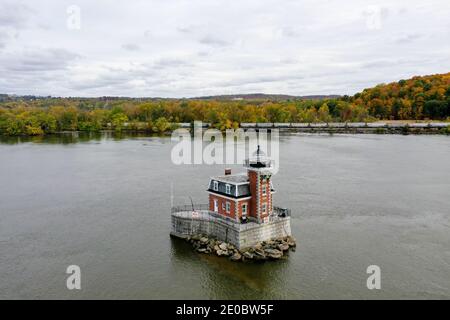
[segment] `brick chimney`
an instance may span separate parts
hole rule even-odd
[[[231,175],[231,168],[225,168],[225,175]]]

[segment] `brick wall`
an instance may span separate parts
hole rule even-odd
[[[209,210],[211,211],[215,211],[214,208],[214,200],[217,200],[218,204],[218,210],[217,212],[222,215],[235,219],[236,217],[236,205],[234,200],[229,199],[221,197],[217,195],[210,194],[209,197]],[[230,209],[228,213],[226,209],[226,205],[227,201],[230,205]]]
[[[261,174],[258,179],[258,173],[254,171],[249,171],[248,173],[250,184],[250,192],[252,195],[250,216],[257,218],[258,216],[258,208],[262,209],[264,204],[266,205],[266,209],[265,213],[260,212],[260,217],[263,219],[268,216],[269,216],[272,211],[272,199],[271,192],[270,179],[266,180],[268,181],[262,179]]]

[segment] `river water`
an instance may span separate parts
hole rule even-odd
[[[276,189],[274,204],[292,209],[292,231],[298,242],[297,250],[286,260],[260,264],[233,263],[226,259],[198,254],[184,241],[169,238],[171,200],[175,204],[190,204],[189,196],[197,203],[206,203],[207,195],[205,191],[209,177],[223,172],[223,166],[193,165],[176,166],[169,160],[173,143],[166,137],[113,136],[104,134],[90,137],[58,136],[31,139],[3,138],[0,143],[0,299],[11,299],[198,299],[404,299],[450,299],[450,138],[446,136],[358,135],[282,135],[280,139],[280,171],[272,180]],[[81,269],[81,290],[67,290],[66,285],[66,267],[77,264]],[[381,290],[367,290],[368,265],[378,265],[381,270]],[[233,166],[233,172],[240,171],[243,167]]]

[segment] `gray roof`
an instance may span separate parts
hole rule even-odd
[[[241,183],[245,183],[248,182],[248,177],[246,173],[243,173],[239,174],[230,175],[216,176],[211,179],[227,182],[231,184]]]
[[[223,195],[234,198],[239,198],[246,197],[250,196],[249,182],[246,174],[238,174],[234,175],[228,175],[212,177],[209,184],[208,191],[219,194],[219,195]],[[217,191],[213,189],[213,185],[214,181],[218,181],[218,189]],[[230,186],[230,192],[228,195],[226,192],[226,186],[228,183]],[[235,193],[237,189],[237,194]]]

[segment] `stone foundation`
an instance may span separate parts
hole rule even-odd
[[[190,237],[194,235],[203,234],[234,245],[239,249],[250,247],[267,240],[291,236],[290,217],[281,217],[275,216],[271,217],[270,221],[265,223],[259,224],[255,222],[249,222],[243,224],[217,217],[211,214],[207,211],[196,212],[194,218],[191,211],[187,211],[172,213],[171,219],[172,225],[171,235],[182,238]]]

